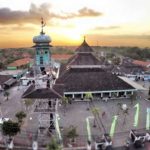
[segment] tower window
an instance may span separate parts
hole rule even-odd
[[[45,51],[45,55],[46,54],[49,52]]]
[[[43,64],[43,57],[40,57],[40,64]]]

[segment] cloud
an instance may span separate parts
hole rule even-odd
[[[150,34],[138,34],[132,35],[128,34],[128,35],[123,34],[119,35],[111,35],[97,34],[87,34],[88,37],[96,37],[104,39],[102,38],[106,39],[110,39],[108,38],[113,39],[135,39],[146,40],[150,40]]]
[[[106,30],[119,29],[121,27],[119,26],[109,26],[103,27],[105,26],[98,26],[100,27],[96,27],[92,30]]]
[[[38,7],[34,4],[31,4],[29,11],[22,11],[18,10],[16,11],[12,10],[9,8],[0,8],[0,23],[3,24],[19,24],[28,23],[32,23],[34,24],[39,23],[40,18],[41,18],[43,15],[45,19],[47,19],[53,14],[50,14],[49,9],[50,5],[45,3],[43,4]]]
[[[0,8],[0,24],[19,24],[30,23],[35,24],[39,23],[40,18],[43,17],[44,17],[45,20],[52,21],[53,18],[58,19],[70,19],[78,17],[95,17],[100,16],[103,14],[101,13],[96,11],[85,7],[81,9],[77,10],[79,11],[75,13],[64,13],[60,15],[61,14],[57,14],[54,12],[50,11],[51,5],[47,3],[42,3],[38,8],[35,4],[31,4],[30,9],[27,11],[16,10],[12,10],[9,8]]]
[[[70,13],[69,15],[69,13],[65,13],[62,15],[58,15],[55,17],[62,19],[71,19],[75,18],[90,17],[96,17],[101,16],[104,14],[102,13],[89,8],[85,7],[80,9],[79,8],[78,12],[74,13]]]

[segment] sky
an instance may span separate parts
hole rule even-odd
[[[33,44],[32,40],[34,36],[39,35],[41,30],[41,26],[40,22],[42,16],[46,23],[44,30],[45,33],[51,37],[53,46],[76,46],[81,44],[85,35],[86,39],[90,45],[103,46],[129,46],[150,47],[150,18],[149,20],[150,12],[150,0],[0,0],[0,48],[21,47],[31,47]]]

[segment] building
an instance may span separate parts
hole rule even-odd
[[[94,56],[94,52],[92,48],[88,45],[85,39],[84,39],[83,43],[76,49],[75,54],[65,65],[61,67],[60,72],[59,78],[56,80],[56,84],[64,84],[64,94],[66,97],[70,97],[74,99],[84,99],[85,94],[90,92],[94,96],[102,99],[106,97],[108,98],[125,97],[132,94],[136,89],[132,86],[127,83],[120,78],[110,72],[105,71],[105,65],[98,59]]]
[[[35,75],[40,73],[44,74],[48,71],[50,71],[50,68],[52,64],[51,63],[51,58],[50,47],[53,47],[49,44],[51,41],[51,40],[50,36],[46,35],[43,31],[43,27],[45,26],[43,20],[42,23],[42,29],[40,33],[40,35],[34,37],[33,40],[33,42],[36,44],[32,47],[35,48],[35,54],[34,67]]]
[[[30,64],[32,60],[31,58],[24,58],[17,60],[9,64],[7,67],[8,70],[16,70],[22,68],[26,68],[30,67]]]
[[[10,75],[0,75],[0,91],[2,91],[4,89],[5,85],[5,83],[11,79],[12,79],[12,76]]]
[[[53,79],[55,79],[55,73],[52,73],[58,70],[53,67],[55,67],[54,63],[51,58],[51,54],[50,49],[51,45],[48,44],[51,42],[51,38],[43,32],[43,28],[45,24],[42,18],[41,24],[42,30],[41,29],[40,35],[34,37],[32,41],[36,44],[32,47],[35,48],[35,55],[33,67],[30,70],[21,80],[23,85],[28,85],[27,89],[22,96],[23,99],[32,99],[36,100],[35,105],[34,112],[39,114],[39,119],[38,117],[39,122],[39,126],[38,128],[40,132],[42,128],[43,129],[49,129],[50,131],[55,128],[55,124],[57,109],[59,99],[61,99],[63,94],[60,94],[62,93],[59,89],[64,89],[62,88],[58,88],[62,85],[56,85],[52,86],[53,84]],[[60,93],[56,91],[58,90]]]

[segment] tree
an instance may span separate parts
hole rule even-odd
[[[112,59],[112,63],[115,65],[119,65],[121,63],[121,59],[119,57],[115,57]]]
[[[14,136],[19,132],[20,132],[20,128],[19,123],[11,121],[11,120],[7,121],[4,121],[2,125],[2,131],[4,135],[8,135],[9,137]]]
[[[61,150],[60,146],[57,142],[56,139],[52,138],[50,142],[47,146],[47,150]]]
[[[68,138],[72,141],[70,142],[74,142],[76,137],[78,136],[76,129],[76,127],[72,126],[71,127],[70,125],[69,130],[67,134],[67,138]]]
[[[99,110],[100,112],[99,108],[95,107],[94,108],[93,106],[92,111],[94,118],[93,127],[96,127],[96,116],[100,115],[99,114]]]
[[[130,97],[131,101],[131,103],[132,105],[135,100],[136,100],[137,94],[136,92],[133,92],[133,95],[132,93]]]
[[[10,94],[8,91],[5,91],[4,94],[4,98],[5,96],[7,101]]]
[[[90,102],[92,101],[93,97],[92,93],[88,92],[89,93],[86,93],[84,98],[86,98],[84,99],[88,101],[88,105],[87,110],[91,109],[90,108]]]
[[[29,106],[33,104],[33,100],[31,99],[26,99],[25,98],[24,103],[26,107],[26,111],[29,107]]]
[[[66,112],[66,108],[68,103],[68,98],[64,96],[62,99],[62,103],[64,110],[64,116]]]
[[[26,115],[23,111],[19,111],[21,112],[17,112],[16,115],[15,115],[18,120],[18,123],[21,124],[24,117],[25,119]]]

